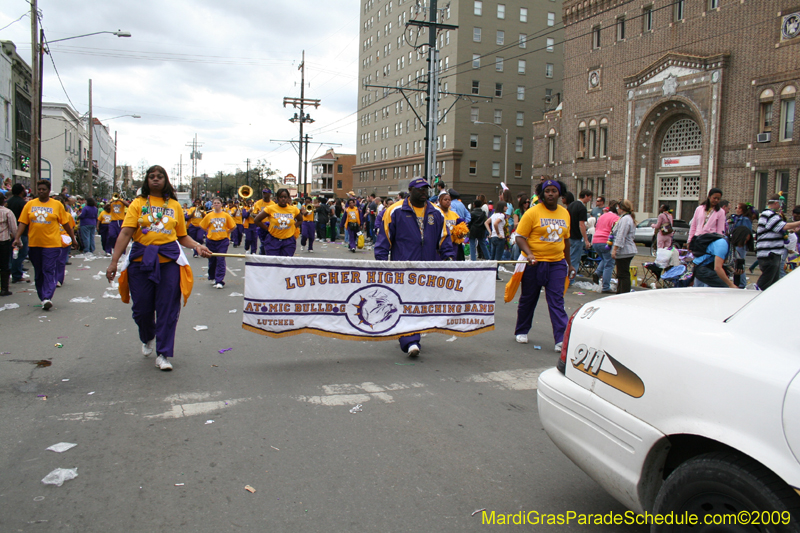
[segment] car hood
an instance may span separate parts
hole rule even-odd
[[[651,317],[654,311],[665,317],[671,315],[691,316],[711,320],[724,320],[732,315],[761,292],[757,291],[736,289],[708,288],[674,288],[660,290],[640,291],[608,297],[595,301],[592,305],[599,308],[617,309],[621,312],[642,317]]]

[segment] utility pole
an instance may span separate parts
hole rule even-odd
[[[290,104],[295,108],[300,108],[299,116],[296,112],[293,118],[289,119],[291,123],[299,122],[299,140],[298,153],[299,157],[298,166],[298,185],[303,185],[303,193],[307,193],[307,177],[303,173],[303,123],[313,123],[314,121],[310,116],[303,111],[306,105],[313,105],[315,109],[319,107],[320,103],[320,99],[305,99],[304,94],[304,52],[303,50],[301,63],[298,68],[301,72],[301,94],[299,99],[290,97],[284,97],[283,106]]]
[[[308,179],[307,175],[308,167],[308,154],[309,136],[307,133],[305,136],[305,148],[304,171],[304,175],[306,178],[306,185],[308,185]],[[305,190],[306,195],[308,195],[308,190]]]
[[[438,51],[436,50],[437,42],[437,34],[436,25],[438,17],[437,6],[437,0],[430,0],[430,10],[428,32],[429,32],[428,69],[428,80],[427,112],[428,120],[426,124],[425,151],[425,172],[424,176],[433,188],[433,174],[435,170],[436,146],[435,147],[436,121],[435,108],[437,107],[438,101],[437,69],[438,65],[436,60]]]
[[[187,147],[193,148],[190,154],[190,158],[192,162],[192,180],[190,190],[193,185],[193,178],[197,177],[197,161],[202,159],[202,153],[198,151],[198,147],[205,143],[198,143],[197,138],[197,134],[196,134],[191,142],[186,144]],[[207,189],[207,178],[205,181]],[[181,160],[182,162],[182,155]]]
[[[41,103],[40,49],[38,21],[38,0],[31,0],[31,31],[32,53],[32,97],[31,102],[32,114],[31,119],[30,170],[30,186],[32,194],[36,194],[36,183],[40,177],[41,157],[40,147],[41,131]]]
[[[112,197],[114,193],[116,188],[116,183],[117,161],[117,132],[115,129],[114,142],[114,166],[112,176]]]
[[[246,160],[246,184],[249,188],[250,186],[250,178],[249,174],[250,166],[250,160],[248,157]]]
[[[92,103],[92,80],[89,78],[89,115],[88,117],[89,133],[88,162],[89,177],[88,182],[88,187],[85,193],[88,196],[93,196],[93,126]]]

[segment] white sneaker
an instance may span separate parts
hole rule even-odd
[[[52,300],[46,299],[42,301],[42,308],[45,310],[50,310],[53,306]]]
[[[301,246],[301,251],[305,251],[305,246]]]
[[[223,289],[224,287],[225,286],[220,283],[216,283],[216,284],[212,286],[217,289]]]
[[[417,344],[413,344],[409,347],[408,352],[408,356],[411,357],[416,357],[419,355],[420,351],[420,346]]]
[[[516,335],[516,341],[517,343],[526,344],[528,343],[528,336],[525,334],[519,334],[521,335]]]
[[[155,361],[155,366],[163,371],[172,371],[173,367],[166,357],[162,355],[158,355]]]
[[[142,345],[142,354],[146,357],[147,357],[152,354],[154,349],[155,343],[155,338],[152,339]]]
[[[308,250],[309,253],[313,253],[314,251],[311,249]]]
[[[560,342],[556,344],[554,350],[559,353],[562,351],[562,342]]]

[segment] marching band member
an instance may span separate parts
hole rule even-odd
[[[109,233],[112,217],[110,204],[106,204],[100,212],[98,216],[97,224],[98,232],[101,238],[101,246],[107,257],[110,256],[114,246],[110,244]]]
[[[356,204],[355,198],[349,198],[347,204],[344,215],[341,222],[341,227],[349,246],[350,251],[354,253],[356,250],[357,234],[360,228],[361,220],[360,212]]]
[[[457,231],[454,236],[454,230],[458,225],[460,229],[468,231],[464,220],[460,217],[456,211],[450,208],[452,200],[449,192],[442,192],[438,198],[439,207],[445,218],[445,223],[447,227],[449,236],[453,244],[456,254],[456,261],[465,261],[465,256],[463,246],[463,241],[464,233]]]
[[[57,280],[57,287],[61,287],[64,283],[65,279],[66,267],[69,257],[70,248],[73,247],[74,239],[73,240],[62,225],[60,233],[62,242],[58,261]],[[74,235],[75,227],[75,220],[73,215],[67,204],[66,200],[63,197],[61,201],[67,213],[69,219],[68,224]]]
[[[236,226],[233,218],[222,209],[222,199],[217,197],[212,200],[212,212],[208,213],[201,222],[201,226],[206,233],[206,242],[209,249],[214,253],[227,253],[230,242],[230,233]],[[226,271],[226,261],[224,257],[208,257],[208,276],[215,289],[220,289],[224,288],[224,279]]]
[[[231,239],[234,248],[240,247],[244,233],[242,213],[242,210],[238,200],[233,203],[229,213],[233,219],[236,225],[236,227],[231,235]]]
[[[130,203],[118,195],[115,195],[110,203],[112,216],[108,237],[109,246],[113,249],[117,238],[121,230],[122,224],[126,214],[126,210]]]
[[[184,214],[163,167],[157,165],[149,168],[139,196],[130,205],[106,275],[109,282],[113,281],[117,272],[117,264],[130,241],[134,242],[119,281],[119,290],[124,303],[132,302],[132,314],[139,331],[143,355],[149,356],[155,347],[158,354],[155,363],[157,368],[167,371],[173,368],[168,359],[174,355],[175,330],[180,312],[181,295],[186,303],[191,292],[193,281],[191,268],[178,243],[188,248],[192,248],[204,257],[209,257],[211,253],[208,248],[188,236]]]
[[[251,201],[246,201],[245,207],[242,211],[243,224],[245,241],[244,245],[245,253],[256,254],[258,241],[257,232],[257,227],[255,224],[255,214]]]
[[[253,216],[255,217],[268,207],[276,204],[271,199],[272,193],[271,189],[265,187],[262,191],[262,198],[253,204]],[[262,228],[261,226],[257,226],[257,235],[261,242],[260,249],[261,255],[265,255],[265,241],[267,238],[267,233],[266,228]]]
[[[188,232],[189,237],[190,237],[197,242],[202,243],[205,236],[203,230],[200,226],[200,224],[204,217],[205,213],[202,208],[201,201],[196,199],[192,208],[189,209],[185,215],[186,219],[189,223]],[[199,256],[195,250],[193,257]]]
[[[302,212],[301,247],[301,251],[305,249],[306,242],[308,242],[308,252],[313,254],[313,244],[315,239],[316,229],[316,224],[314,220],[314,210],[312,204],[312,200],[310,197],[306,197]]]
[[[62,227],[75,244],[74,233],[69,223],[69,217],[63,205],[55,199],[50,198],[50,182],[46,180],[40,180],[37,184],[38,197],[26,203],[18,220],[18,226],[16,236],[12,246],[21,247],[21,237],[28,228],[29,244],[29,258],[35,270],[35,284],[38,296],[44,310],[49,310],[53,307],[52,298],[56,288],[58,261],[61,251],[62,240],[60,232]]]
[[[255,219],[255,224],[266,233],[263,255],[280,256],[293,256],[296,249],[295,229],[302,224],[302,216],[298,208],[290,203],[290,195],[288,189],[283,188],[278,190],[276,194],[277,204],[272,204],[258,214]]]

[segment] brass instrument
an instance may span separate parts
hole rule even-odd
[[[307,205],[306,208],[308,212],[312,212],[313,210],[313,206],[311,205]]]
[[[253,191],[251,187],[247,185],[242,185],[238,190],[238,195],[244,199],[248,199],[253,196]]]
[[[118,193],[113,193],[112,197],[112,201],[116,201],[120,199],[120,194]]]

